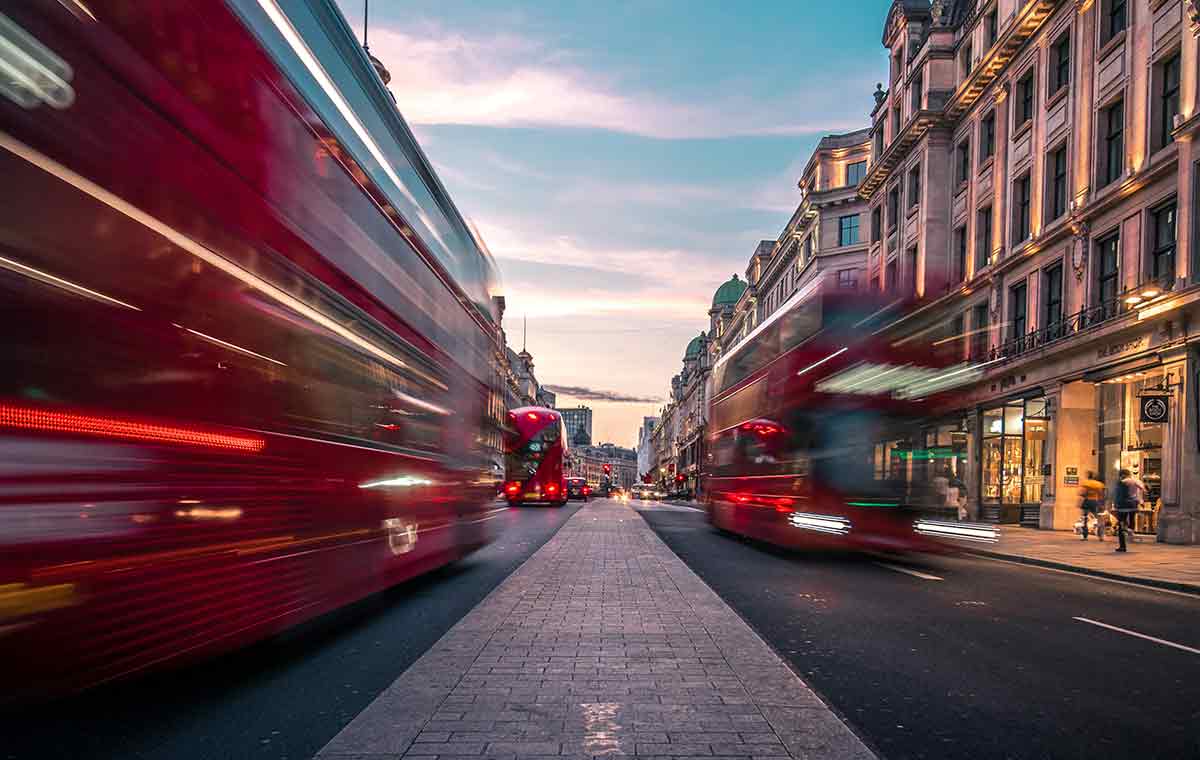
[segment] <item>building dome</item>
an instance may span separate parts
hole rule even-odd
[[[684,361],[697,358],[701,355],[705,338],[704,332],[693,338],[687,345],[684,357]]]
[[[721,285],[714,294],[712,302],[713,308],[735,305],[746,289],[746,283],[738,278],[736,272],[732,278]]]

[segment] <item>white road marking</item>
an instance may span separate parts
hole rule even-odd
[[[1170,589],[1095,575],[1087,573],[1045,566],[981,555],[972,555],[972,559],[977,559],[1014,565],[1034,570],[1061,573],[1094,580],[1123,585],[1143,590],[1155,591],[1161,593],[1183,596],[1195,599],[1200,595],[1195,592],[1190,592]]]
[[[1075,620],[1108,629],[1153,642],[1178,649],[1195,654],[1200,655],[1200,649],[1190,647],[1130,630],[1083,617],[1073,616]]]
[[[901,573],[926,580],[939,581],[945,580],[943,578],[906,567],[886,562],[881,562],[877,561],[875,564],[892,570]]]

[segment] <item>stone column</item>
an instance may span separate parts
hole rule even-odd
[[[1168,427],[1164,432],[1162,502],[1156,539],[1162,542],[1178,544],[1194,544],[1200,542],[1200,483],[1200,452],[1197,445],[1197,417],[1193,395],[1197,392],[1195,379],[1200,367],[1194,351],[1189,351],[1186,361],[1174,366],[1180,368],[1174,378],[1180,383],[1172,397]]]

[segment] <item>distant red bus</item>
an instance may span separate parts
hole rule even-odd
[[[787,547],[895,551],[929,551],[942,549],[941,538],[992,539],[993,529],[952,522],[928,513],[927,493],[911,487],[913,467],[930,468],[929,453],[904,448],[929,412],[929,398],[976,378],[980,369],[937,355],[927,341],[922,348],[894,344],[875,336],[867,325],[882,303],[858,294],[818,292],[800,296],[766,321],[715,365],[710,381],[709,433],[704,492],[710,521],[719,528]]]
[[[506,478],[504,488],[504,495],[510,505],[526,503],[548,503],[562,507],[569,498],[564,476],[564,463],[568,446],[561,415],[549,408],[529,406],[510,410],[508,417],[509,425],[505,437]]]

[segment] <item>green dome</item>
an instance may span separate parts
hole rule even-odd
[[[714,308],[719,307],[735,305],[746,289],[746,283],[738,278],[737,274],[734,274],[731,279],[722,284],[716,291],[713,297],[712,304]]]
[[[691,340],[688,344],[685,351],[684,360],[696,358],[700,356],[706,336],[702,333]]]

